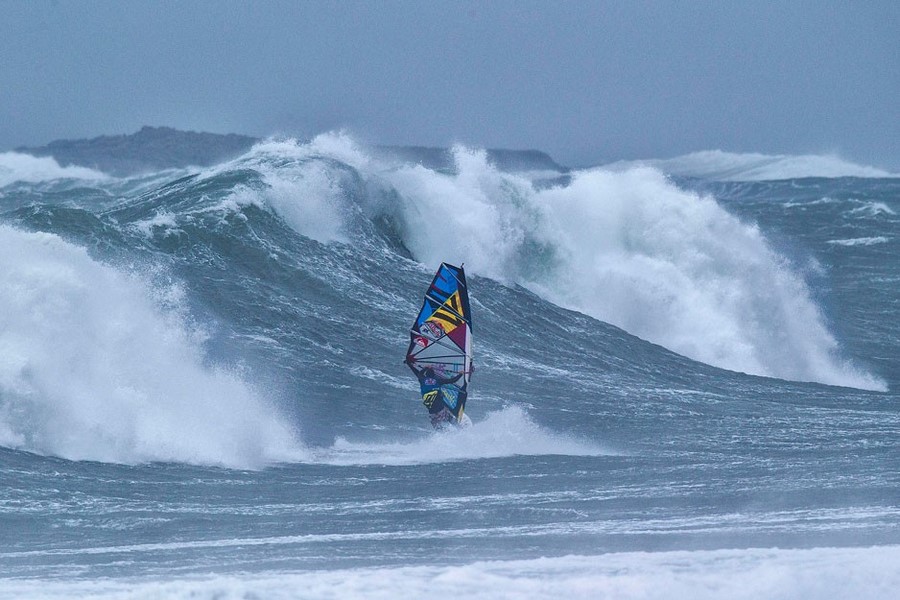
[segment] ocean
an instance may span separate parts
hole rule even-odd
[[[900,176],[827,158],[700,153],[675,160],[634,162],[568,170],[497,164],[487,152],[458,145],[438,164],[360,144],[344,133],[328,133],[306,141],[270,139],[215,167],[177,168],[125,177],[8,151],[0,159],[0,598],[691,598],[896,598],[900,585]],[[435,269],[443,261],[465,265],[472,302],[475,363],[467,410],[475,425],[463,430],[432,432],[413,377],[403,363],[410,328]]]

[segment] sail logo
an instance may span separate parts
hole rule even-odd
[[[434,403],[438,396],[438,390],[433,390],[428,392],[423,395],[423,403],[427,408],[431,409]]]
[[[430,319],[422,324],[421,331],[422,335],[431,340],[436,340],[444,334],[444,328],[441,323]]]
[[[451,409],[455,409],[457,405],[458,399],[458,391],[455,387],[451,386],[443,386],[440,388],[443,395],[445,404]]]

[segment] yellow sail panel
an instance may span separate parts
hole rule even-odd
[[[446,300],[441,307],[440,307],[426,320],[439,323],[444,332],[448,334],[459,325],[465,321],[461,318],[462,312],[462,304],[460,298],[459,291],[457,291]]]

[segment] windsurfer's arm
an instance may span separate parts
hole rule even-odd
[[[442,385],[451,384],[457,384],[464,374],[462,371],[455,376],[450,378],[445,379],[441,379],[440,382]]]

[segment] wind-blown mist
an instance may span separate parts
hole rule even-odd
[[[177,310],[178,289],[154,289],[136,277],[119,272],[90,258],[85,251],[53,235],[23,232],[0,225],[0,381],[0,445],[70,458],[123,462],[176,461],[249,467],[301,455],[291,429],[278,418],[276,411],[234,373],[205,365],[199,333],[191,330]]]

